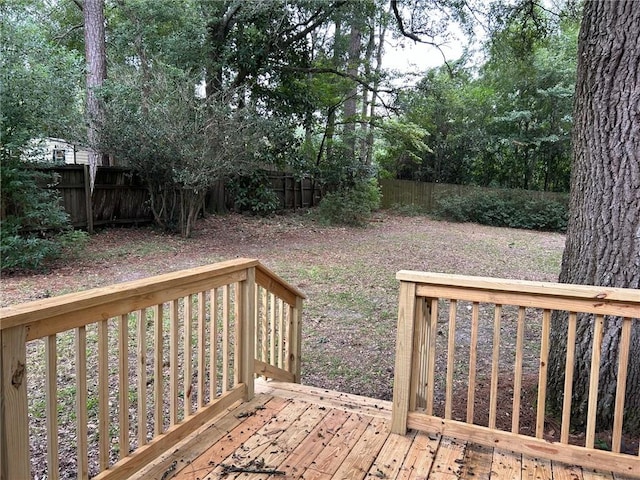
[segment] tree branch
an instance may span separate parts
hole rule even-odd
[[[64,38],[71,34],[73,31],[78,30],[83,28],[83,24],[79,24],[71,27],[65,32],[58,35],[53,38],[57,42],[61,41]]]

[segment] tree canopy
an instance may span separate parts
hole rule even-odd
[[[203,196],[217,182],[249,177],[262,168],[285,170],[299,176],[312,176],[325,191],[343,191],[369,184],[370,177],[385,176],[418,180],[545,190],[567,191],[569,182],[571,108],[575,75],[577,21],[570,4],[553,13],[528,0],[487,4],[481,1],[425,0],[396,1],[382,0],[215,0],[105,0],[86,5],[70,0],[55,2],[28,2],[13,0],[4,3],[3,83],[2,150],[19,157],[30,139],[55,136],[92,147],[122,165],[133,166],[147,179],[158,224],[188,236],[201,209]],[[480,41],[482,55],[473,55],[471,49],[440,67],[425,70],[417,85],[404,80],[400,73],[384,68],[391,41],[421,42],[438,48],[454,39],[456,25],[459,39],[478,31],[479,22],[487,28]],[[88,7],[104,15],[107,79],[85,84],[83,63],[94,61],[86,44],[95,26],[88,19]]]

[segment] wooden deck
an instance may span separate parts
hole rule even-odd
[[[183,480],[198,480],[223,478],[358,479],[410,479],[451,480],[460,478],[477,480],[486,479],[523,479],[620,480],[625,477],[605,472],[598,472],[469,443],[452,438],[411,431],[405,436],[390,434],[391,403],[382,401],[288,383],[270,382],[256,382],[256,398],[248,402],[235,406],[213,421],[205,425],[144,469],[134,478],[168,480],[173,478]]]

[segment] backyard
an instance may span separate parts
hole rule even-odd
[[[80,257],[53,265],[45,273],[4,275],[1,281],[3,306],[135,279],[239,257],[257,258],[306,294],[303,319],[302,381],[306,384],[384,399],[391,399],[394,360],[398,286],[395,275],[398,270],[405,269],[546,281],[556,281],[564,242],[564,235],[444,222],[416,216],[403,216],[387,212],[378,214],[365,229],[321,226],[302,213],[264,218],[235,215],[210,217],[200,222],[192,238],[187,240],[163,234],[150,228],[105,229],[92,236],[88,247]]]

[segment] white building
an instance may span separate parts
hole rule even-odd
[[[44,138],[42,139],[36,139],[32,140],[32,148],[26,156],[29,160],[33,160],[43,162],[50,162],[58,164],[89,164],[89,150],[85,147],[73,144],[58,138]]]

